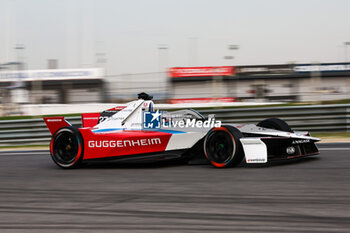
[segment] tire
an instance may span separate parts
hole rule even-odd
[[[73,168],[77,167],[81,164],[83,156],[83,139],[80,132],[77,128],[70,126],[64,127],[56,131],[52,137],[51,141],[50,146],[51,157],[56,164],[60,167],[65,168]]]
[[[288,124],[284,121],[280,119],[276,118],[268,118],[258,123],[257,126],[270,129],[278,130],[288,132],[293,132],[293,131]]]
[[[214,166],[219,168],[232,167],[237,165],[241,162],[244,157],[244,153],[242,145],[239,139],[243,137],[242,133],[233,126],[225,125],[224,126],[211,129],[207,134],[204,140],[204,153],[209,162]]]

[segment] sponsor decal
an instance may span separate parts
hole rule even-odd
[[[306,139],[302,140],[296,140],[292,141],[292,144],[297,144],[308,143],[311,141],[309,139]]]
[[[255,158],[257,159],[248,159],[248,162],[264,162],[267,160],[263,159]]]
[[[128,106],[117,106],[115,107],[107,110],[105,111],[109,111],[114,112],[119,111],[127,107]]]
[[[85,117],[84,120],[96,120],[100,118],[97,117]]]
[[[144,138],[145,139],[125,140],[94,140],[88,141],[88,147],[93,148],[116,148],[114,147],[120,148],[125,147],[144,146],[157,145],[161,144],[161,139],[159,138],[152,138],[148,139]]]
[[[287,154],[292,155],[290,154],[294,154],[296,150],[295,151],[295,147],[291,146],[293,147],[288,147],[286,150]]]
[[[63,120],[61,119],[47,119],[48,122],[60,122]]]

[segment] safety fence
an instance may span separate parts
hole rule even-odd
[[[253,123],[255,124],[264,119],[269,118],[280,118],[286,121],[295,130],[304,130],[312,132],[350,132],[350,104],[341,104],[337,105],[312,105],[304,106],[282,107],[268,107],[238,108],[206,109],[198,110],[205,116],[211,114],[215,114],[215,118],[225,123],[235,123],[240,124]],[[35,119],[5,120],[0,121],[0,146],[17,145],[48,145],[50,140],[51,136],[44,122],[40,117]],[[74,126],[81,127],[81,117],[67,117],[66,119]]]

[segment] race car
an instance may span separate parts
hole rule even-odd
[[[62,117],[45,117],[44,120],[52,136],[50,144],[51,157],[56,164],[63,168],[73,168],[87,162],[99,160],[118,160],[122,161],[129,160],[172,159],[185,159],[189,161],[194,158],[205,158],[214,166],[218,168],[233,167],[239,164],[245,158],[246,163],[267,163],[268,161],[299,158],[318,154],[319,152],[315,143],[320,139],[311,136],[308,132],[293,131],[285,121],[275,118],[270,118],[262,121],[257,124],[223,124],[211,114],[206,118],[198,112],[192,109],[172,111],[165,111],[155,110],[151,95],[140,93],[137,100],[128,103],[100,113],[88,113],[82,114],[82,128],[74,127]]]

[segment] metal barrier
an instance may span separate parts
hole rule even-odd
[[[0,120],[0,146],[17,145],[48,145],[51,139],[51,135],[46,126],[42,118],[38,118],[34,119],[9,120]],[[81,117],[67,117],[66,119],[74,126],[81,127]]]
[[[253,123],[255,124],[264,119],[269,118],[280,118],[284,120],[295,130],[303,130],[313,132],[324,132],[335,131],[350,132],[350,104],[340,104],[338,105],[310,105],[304,106],[282,107],[270,107],[227,109],[213,109],[200,111],[203,115],[215,114],[216,118],[221,120],[226,123]]]
[[[339,105],[316,105],[304,106],[282,107],[269,107],[247,108],[206,109],[198,111],[204,115],[215,114],[216,119],[222,120],[223,123],[236,123],[240,124],[253,123],[255,124],[264,119],[269,118],[280,118],[286,121],[295,130],[303,130],[313,132],[333,132],[337,131],[344,132],[350,132],[350,104],[341,104]],[[51,138],[51,136],[43,120],[39,118],[37,119],[7,120],[0,121],[0,146],[15,145],[48,145]],[[75,126],[80,127],[81,123],[80,117],[67,117],[66,119]]]

